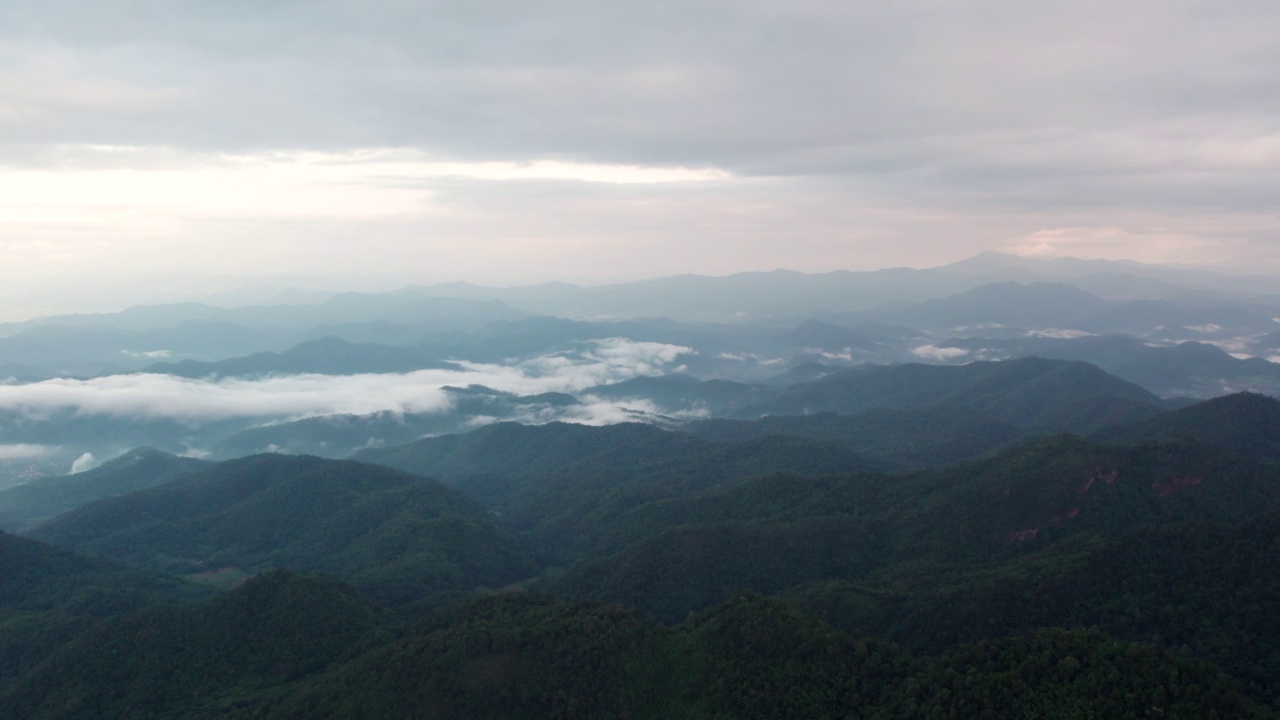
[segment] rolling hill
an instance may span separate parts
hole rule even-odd
[[[167,572],[196,575],[217,571],[252,572],[279,567],[328,573],[347,579],[374,598],[391,604],[430,603],[483,586],[497,587],[533,574],[535,569],[511,536],[497,527],[488,513],[462,494],[426,479],[378,466],[310,457],[260,455],[222,463],[172,483],[91,503],[34,529],[32,538]]]

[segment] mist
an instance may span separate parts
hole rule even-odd
[[[502,365],[457,361],[457,369],[429,369],[406,373],[339,375],[304,374],[254,379],[190,379],[160,374],[126,374],[87,379],[58,378],[40,382],[0,386],[0,408],[35,420],[68,410],[80,416],[107,416],[196,422],[237,418],[302,418],[333,414],[363,415],[383,411],[399,413],[434,413],[450,411],[454,403],[444,388],[480,385],[505,393],[532,395],[550,392],[574,393],[590,387],[678,370],[675,360],[692,350],[680,346],[613,338],[596,341],[579,350],[551,353]],[[623,415],[600,412],[586,412],[581,419],[602,423],[605,416],[623,420]],[[15,445],[10,452],[34,453],[37,446]]]

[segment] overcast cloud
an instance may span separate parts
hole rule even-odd
[[[1280,184],[1280,3],[1236,0],[796,2],[407,2],[400,0],[261,2],[7,0],[0,16],[0,274],[37,278],[91,271],[341,272],[418,271],[427,279],[461,278],[493,282],[630,277],[788,267],[807,271],[946,263],[986,249],[1275,268]]]

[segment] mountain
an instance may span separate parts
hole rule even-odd
[[[703,380],[680,372],[658,376],[643,376],[616,383],[591,387],[583,391],[582,395],[614,400],[650,400],[663,410],[702,412],[717,415],[732,412],[736,409],[763,402],[777,391],[773,387],[725,380]]]
[[[633,475],[649,464],[664,462],[675,453],[699,452],[714,446],[686,435],[668,432],[649,425],[629,423],[599,427],[561,423],[532,426],[515,423],[498,423],[465,433],[426,438],[404,446],[363,451],[356,456],[359,461],[377,463],[409,472],[455,481],[461,478],[482,476],[515,478],[572,472],[575,465],[586,463],[593,473],[603,464],[599,458],[606,457],[614,473]]]
[[[1025,285],[1011,281],[979,286],[953,296],[926,301],[912,307],[879,309],[866,313],[878,321],[900,324],[919,329],[940,330],[955,330],[963,328],[1016,328],[1027,329],[1072,327],[1077,319],[1103,312],[1111,307],[1111,303],[1067,284],[1037,282]]]
[[[50,653],[45,661],[21,674],[0,697],[8,717],[36,718],[125,717],[225,717],[254,692],[279,688],[321,671],[389,639],[388,616],[336,580],[275,571],[253,578],[234,591],[205,603],[180,606],[158,605],[106,620],[84,631]]]
[[[128,452],[91,470],[67,476],[41,479],[0,492],[0,529],[15,531],[26,530],[54,516],[101,498],[115,496],[166,483],[208,467],[210,463],[201,460],[176,456],[149,448],[140,448]]]
[[[1241,693],[1237,684],[1211,664],[1148,645],[1126,643],[1097,632],[1043,631],[963,646],[938,657],[913,656],[895,645],[845,634],[796,603],[746,594],[673,628],[665,628],[630,610],[596,603],[562,602],[522,594],[485,598],[435,614],[399,638],[275,693],[248,694],[222,708],[269,720],[302,718],[427,717],[455,720],[496,717],[547,718],[578,717],[691,718],[913,717],[935,720],[951,717],[1037,717],[1048,708],[1082,705],[1104,717],[1138,717],[1154,706],[1174,717],[1267,717],[1267,711]],[[195,717],[208,717],[215,708],[204,705]],[[1178,680],[1172,691],[1167,688],[1168,677]],[[127,682],[125,692],[141,683]]]
[[[707,419],[687,423],[680,429],[693,435],[721,442],[739,442],[771,435],[790,435],[840,444],[860,454],[882,460],[892,468],[910,469],[954,463],[992,451],[1025,437],[1026,431],[1015,425],[958,407],[931,406],[922,408],[874,408],[847,415],[825,412],[802,415],[770,415],[754,420]]]
[[[863,367],[836,373],[811,382],[794,385],[757,404],[736,411],[738,418],[766,415],[797,415],[821,412],[853,413],[875,407],[914,408],[933,406],[962,407],[992,419],[1042,431],[1065,430],[1054,420],[1065,407],[1097,397],[1112,398],[1151,405],[1153,415],[1161,401],[1147,390],[1113,376],[1087,363],[1025,358],[1003,362],[976,362],[961,366],[943,366],[916,364]]]
[[[302,341],[331,336],[354,342],[389,341],[396,345],[411,344],[432,333],[472,332],[498,320],[515,320],[529,315],[499,302],[430,297],[408,292],[377,294],[343,293],[323,302],[297,305],[274,305],[225,309],[190,303],[168,306],[137,307],[118,313],[58,316],[0,325],[0,354],[7,362],[38,368],[42,377],[83,376],[134,371],[159,361],[180,361],[185,359],[206,362],[264,352],[281,352]]]
[[[391,346],[368,343],[353,343],[334,336],[303,342],[282,352],[262,352],[243,357],[212,362],[191,360],[155,363],[144,368],[142,372],[167,374],[190,378],[223,377],[259,377],[271,375],[310,373],[337,375],[368,373],[401,373],[430,368],[456,369],[457,365],[446,361],[440,348]]]
[[[1272,276],[1232,274],[1185,266],[1145,264],[1130,260],[1083,259],[1071,257],[1039,258],[989,251],[970,258],[936,268],[940,272],[977,278],[1059,281],[1071,282],[1102,276],[1121,277],[1120,287],[1141,286],[1141,282],[1133,283],[1130,278],[1165,283],[1179,287],[1183,297],[1199,293],[1211,293],[1219,297],[1264,296],[1274,294],[1275,280]]]
[[[784,471],[808,477],[880,469],[881,464],[834,444],[798,438],[770,437],[735,443],[718,443],[638,424],[593,427],[553,423],[539,427],[505,423],[458,435],[428,438],[404,447],[361,452],[358,459],[439,477],[500,513],[505,523],[529,539],[550,558],[574,558],[600,551],[596,543],[600,531],[633,507],[660,499],[684,497],[746,478]]]
[[[261,455],[222,463],[168,484],[94,502],[58,517],[29,533],[35,538],[145,567],[196,576],[211,572],[252,573],[279,566],[345,577],[372,597],[394,604],[430,603],[483,586],[497,587],[533,574],[533,567],[512,538],[496,526],[488,513],[463,495],[428,479],[373,465],[308,457]]]
[[[474,428],[476,418],[522,417],[535,421],[550,419],[581,405],[573,395],[554,393],[523,396],[474,385],[464,388],[445,386],[442,390],[450,400],[447,411],[416,413],[379,412],[361,415],[338,414],[260,425],[229,434],[214,442],[210,450],[215,458],[227,459],[265,452],[283,452],[291,454],[310,454],[326,457],[345,458],[365,449],[402,445],[427,436],[468,431]]]
[[[848,616],[851,632],[875,631],[919,651],[932,652],[989,637],[992,627],[1014,634],[1045,626],[1095,628],[1132,642],[1160,643],[1211,660],[1243,681],[1253,697],[1271,703],[1280,700],[1280,690],[1269,671],[1280,663],[1280,619],[1265,609],[1280,587],[1272,568],[1280,561],[1280,547],[1274,541],[1280,528],[1280,514],[1273,510],[1239,523],[1209,524],[1139,525],[1107,534],[1089,534],[977,571],[950,572],[923,582],[918,573],[899,572],[884,579],[902,591],[871,614],[859,599],[851,604],[865,607]],[[830,597],[833,620],[852,596],[842,601]]]
[[[1239,359],[1211,344],[1187,342],[1169,346],[1152,346],[1132,337],[1121,335],[1072,338],[1030,337],[1011,339],[978,337],[952,340],[941,343],[940,347],[962,349],[967,357],[982,357],[996,360],[1034,355],[1039,357],[1090,362],[1106,371],[1165,397],[1182,396],[1196,398],[1206,398],[1243,391],[1280,395],[1280,365],[1258,358]]]
[[[1238,523],[1280,504],[1280,467],[1249,460],[1212,445],[1184,440],[1153,442],[1121,446],[1104,446],[1071,436],[1056,436],[1031,440],[995,455],[953,467],[923,472],[898,486],[895,516],[897,552],[908,558],[923,555],[952,560],[958,557],[985,558],[1028,547],[1041,547],[1072,535],[1093,531],[1118,532],[1142,523],[1166,525],[1189,522]]]
[[[685,275],[583,288],[562,283],[519,288],[488,288],[455,284],[414,288],[420,293],[442,296],[498,299],[534,313],[607,319],[623,317],[670,317],[678,320],[713,321],[739,321],[747,317],[800,317],[818,308],[834,311],[866,309],[889,302],[918,301],[963,291],[976,284],[968,278],[936,271],[897,268],[866,272],[839,271],[813,274],[784,270],[739,273],[721,277]]]
[[[60,648],[91,627],[102,618],[137,611],[160,603],[169,604],[207,597],[207,590],[152,573],[138,572],[100,558],[88,557],[32,540],[0,532],[0,635],[0,699],[16,679],[42,665]],[[17,717],[1,710],[0,716]],[[8,707],[1,698],[0,707]]]
[[[63,614],[102,616],[136,608],[147,603],[177,599],[181,594],[198,595],[194,588],[180,587],[180,583],[151,574],[136,572],[102,558],[89,557],[33,540],[0,531],[0,576],[5,580],[0,586],[0,623],[9,621],[15,613],[55,609]]]
[[[870,583],[872,578],[928,577],[934,568],[964,568],[969,571],[1095,533],[1123,533],[1143,524],[1168,526],[1183,523],[1237,523],[1280,506],[1280,467],[1243,458],[1217,447],[1182,440],[1107,447],[1067,435],[1028,441],[996,454],[955,466],[900,476],[862,475],[808,478],[780,475],[729,483],[685,498],[660,497],[631,505],[598,525],[579,527],[578,537],[593,541],[597,552],[549,583],[556,592],[633,605],[672,621],[747,589],[775,592],[833,578]]]
[[[219,357],[266,349],[282,349],[290,343],[273,332],[224,322],[192,320],[168,328],[137,330],[104,325],[51,323],[47,325],[35,325],[0,339],[0,351],[7,362],[26,367],[28,371],[22,374],[31,379],[44,379],[63,376],[87,376],[135,370],[155,362],[156,357],[184,356],[202,358]]]
[[[1116,442],[1129,443],[1146,440],[1185,438],[1218,445],[1245,457],[1280,461],[1280,400],[1253,393],[1238,393],[1208,400],[1128,425],[1113,427],[1098,433],[1096,437]]]
[[[1163,300],[1140,300],[1122,304],[1088,316],[1082,316],[1072,327],[1095,334],[1126,334],[1142,338],[1167,342],[1190,340],[1224,340],[1264,333],[1274,328],[1275,309],[1222,302],[1192,306],[1186,303]]]

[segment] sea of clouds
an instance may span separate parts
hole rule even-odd
[[[405,413],[446,412],[453,408],[452,398],[443,388],[478,385],[519,395],[535,395],[548,392],[577,393],[591,387],[680,370],[677,359],[693,350],[676,345],[612,338],[588,343],[585,347],[499,364],[456,361],[454,369],[427,369],[405,373],[337,375],[303,374],[258,378],[223,378],[193,379],[161,374],[134,373],[86,379],[58,378],[33,383],[0,385],[0,411],[10,411],[35,420],[62,412],[148,419],[161,418],[192,422],[238,418],[301,418],[340,413],[361,415],[382,411]],[[597,422],[626,419],[627,412],[598,407],[582,411],[584,421]]]

